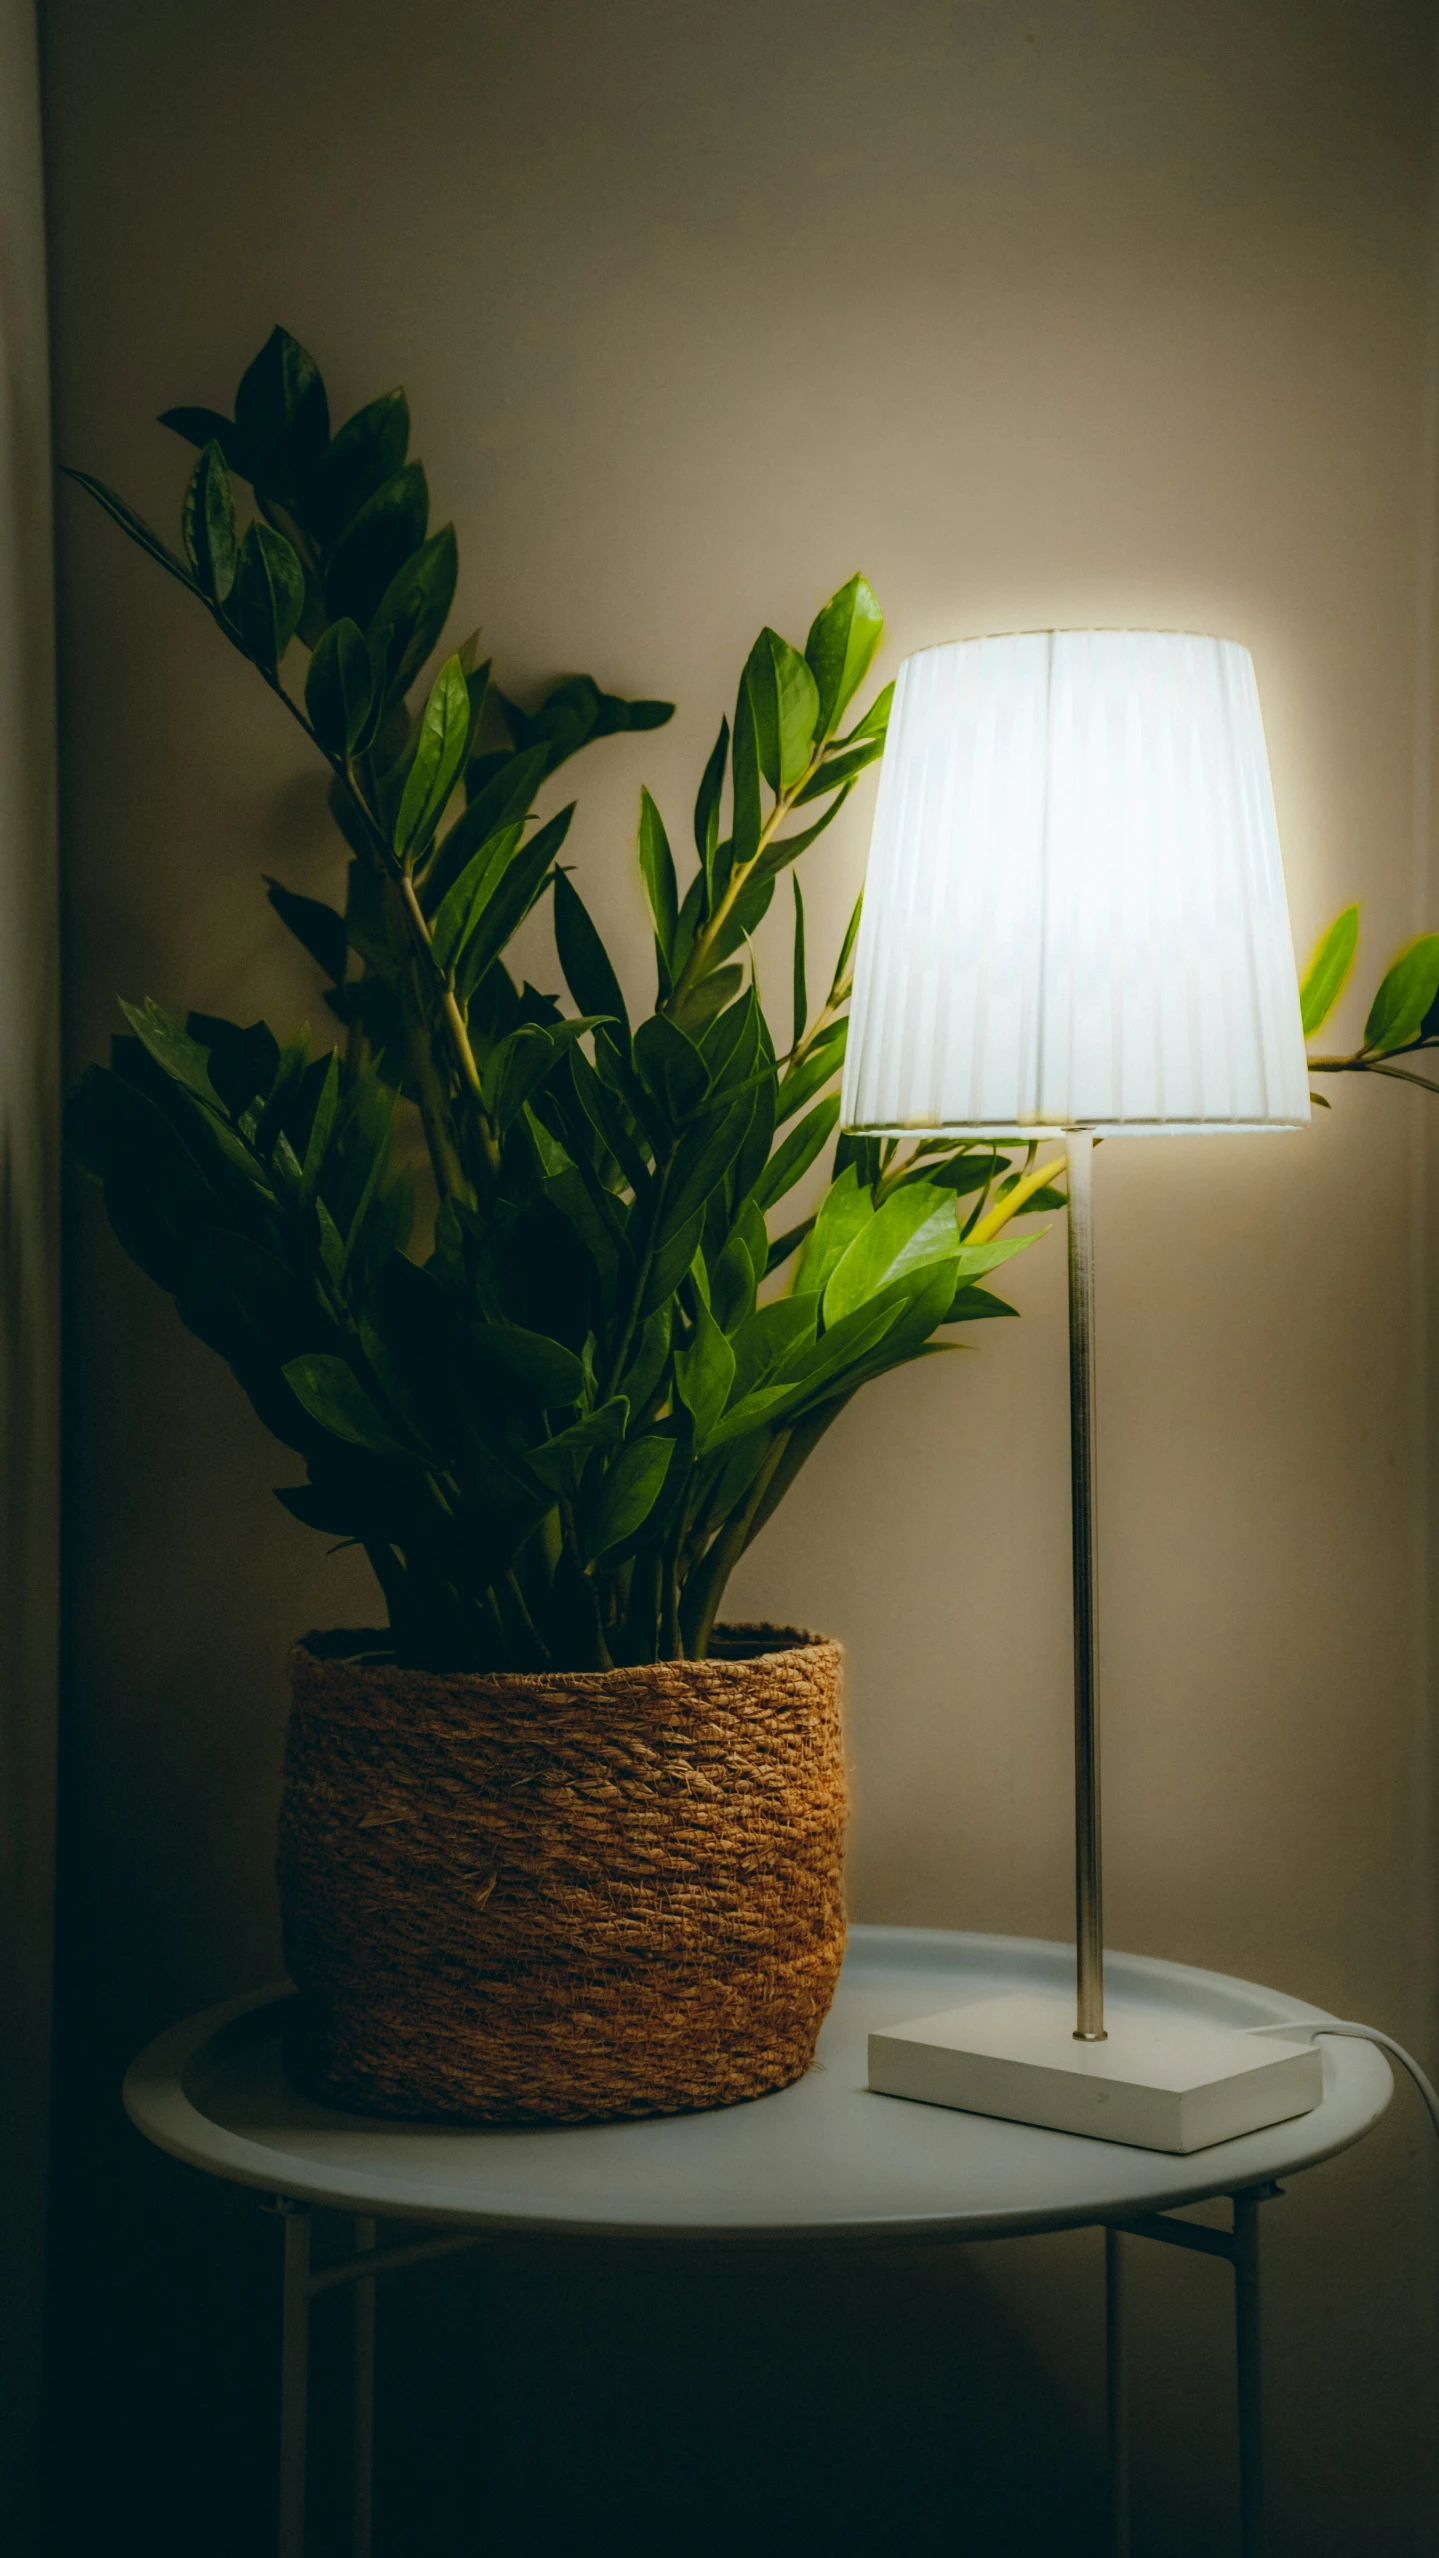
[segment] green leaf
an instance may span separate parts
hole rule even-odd
[[[876,697],[869,710],[844,737],[835,741],[836,750],[840,750],[854,746],[864,739],[885,736],[891,711],[895,686],[892,680]]]
[[[1381,980],[1365,1024],[1364,1047],[1381,1054],[1405,1045],[1418,1037],[1425,1018],[1439,993],[1439,934],[1428,934],[1418,938],[1403,951]]]
[[[435,647],[452,605],[458,577],[458,552],[453,525],[446,525],[403,560],[381,597],[367,632],[374,667],[378,701],[386,705],[403,697]]]
[[[751,652],[741,685],[753,705],[758,759],[761,770],[772,791],[789,790],[799,781],[809,763],[820,707],[818,688],[808,663],[775,631],[766,625]]]
[[[148,998],[138,1008],[121,1000],[120,1010],[147,1052],[171,1079],[214,1108],[219,1108],[219,1097],[210,1080],[207,1050],[179,1023]]]
[[[287,331],[277,326],[241,379],[235,397],[235,425],[252,463],[256,483],[282,496],[293,496],[329,440],[328,408],[323,382],[311,356]]]
[[[635,1063],[649,1092],[660,1105],[672,1130],[679,1131],[703,1104],[710,1088],[710,1076],[700,1051],[683,1030],[660,1013],[643,1022],[634,1042]]]
[[[833,1183],[823,1199],[796,1274],[795,1289],[821,1297],[830,1274],[856,1237],[871,1223],[875,1213],[868,1189],[860,1184],[855,1167],[849,1166]]]
[[[432,920],[431,937],[435,956],[442,967],[449,967],[463,948],[523,842],[523,825],[518,822],[500,828],[484,841],[441,900]]]
[[[200,595],[202,590],[190,569],[118,494],[97,478],[67,465],[60,465],[62,474],[87,492],[133,541],[192,594]]]
[[[248,527],[241,545],[229,610],[243,650],[272,679],[297,629],[304,603],[305,583],[300,561],[290,543],[269,524],[257,520]]]
[[[501,766],[470,800],[468,807],[440,840],[426,868],[423,894],[427,910],[436,909],[475,855],[502,832],[522,822],[543,777],[543,748],[527,754],[502,758]]]
[[[373,687],[370,654],[356,621],[344,616],[325,629],[312,654],[305,682],[306,708],[321,745],[338,758],[349,758],[364,735],[372,706]]]
[[[366,502],[404,469],[411,424],[405,392],[397,389],[382,395],[357,412],[338,430],[315,465],[307,492],[309,522],[324,547],[328,550]]]
[[[746,866],[756,855],[763,823],[757,718],[747,665],[740,684],[736,707],[731,761],[732,777],[732,837],[716,846],[706,871],[708,908],[712,915],[716,910],[732,869]]]
[[[766,849],[764,867],[767,875],[772,876],[799,858],[827,829],[839,815],[853,787],[853,783],[846,783],[830,805],[816,822],[798,834],[783,836],[773,840]]]
[[[883,735],[868,739],[843,753],[832,754],[823,761],[809,781],[795,794],[795,807],[806,805],[840,787],[850,785],[861,772],[883,754],[885,741]]]
[[[953,1195],[932,1185],[921,1183],[905,1187],[888,1198],[852,1238],[827,1280],[823,1294],[824,1321],[828,1329],[916,1268],[933,1261],[954,1259],[959,1243]]]
[[[365,502],[342,534],[325,573],[326,604],[331,618],[350,617],[367,632],[400,573],[425,541],[430,496],[422,464],[412,461],[392,477]]]
[[[1300,988],[1301,1021],[1306,1040],[1321,1027],[1340,995],[1352,964],[1359,932],[1359,908],[1356,902],[1342,911],[1321,938],[1312,955]]]
[[[212,440],[202,450],[189,482],[183,507],[182,526],[186,550],[200,588],[213,602],[224,603],[234,583],[237,561],[236,521],[229,474],[219,442]]]
[[[801,1120],[768,1161],[752,1194],[760,1209],[767,1210],[787,1194],[816,1160],[832,1133],[839,1118],[840,1100],[836,1095],[825,1098]]]
[[[583,1014],[609,1017],[620,1025],[626,1048],[629,1042],[629,1019],[623,995],[603,943],[580,896],[564,873],[556,875],[554,898],[554,927],[557,952],[570,994]]]
[[[757,1278],[754,1262],[744,1236],[737,1228],[727,1238],[716,1262],[710,1299],[710,1310],[726,1335],[732,1336],[754,1310]]]
[[[869,667],[883,632],[883,617],[872,589],[862,575],[855,575],[840,589],[816,618],[809,632],[805,654],[818,690],[818,735],[827,740],[832,734]]]
[[[675,1450],[674,1439],[648,1435],[625,1446],[603,1476],[593,1514],[588,1542],[592,1560],[600,1559],[628,1541],[638,1532],[653,1508],[668,1473]]]
[[[470,716],[468,689],[458,656],[451,656],[442,667],[429,695],[395,824],[393,839],[395,852],[402,858],[416,846],[424,846],[437,824],[458,776],[468,740]]]
[[[804,1106],[843,1067],[847,1037],[847,1019],[842,1018],[829,1025],[815,1040],[807,1055],[781,1075],[778,1091],[778,1117],[781,1124]]]
[[[735,1375],[735,1353],[722,1327],[708,1307],[701,1304],[689,1344],[675,1352],[675,1382],[681,1400],[694,1419],[697,1439],[701,1446],[723,1413]]]
[[[285,1364],[281,1373],[305,1411],[323,1428],[339,1439],[381,1455],[413,1458],[414,1453],[392,1434],[370,1397],[345,1360],[331,1354],[305,1353]]]
[[[539,897],[562,845],[574,814],[573,802],[552,818],[508,860],[493,883],[486,878],[484,899],[455,956],[461,1002],[468,1006],[489,969]]]
[[[340,1062],[338,1054],[332,1051],[311,1124],[302,1169],[302,1196],[308,1203],[314,1200],[334,1126],[341,1093]]]
[[[678,895],[674,860],[660,813],[647,788],[642,788],[639,833],[639,859],[655,928],[656,940],[668,968],[672,963],[678,916]]]
[[[732,1396],[737,1404],[814,1344],[820,1300],[812,1294],[791,1294],[755,1309],[734,1337],[735,1371]]]
[[[1017,1316],[1017,1310],[982,1287],[965,1282],[956,1290],[944,1319],[946,1323],[957,1323],[981,1319]]]

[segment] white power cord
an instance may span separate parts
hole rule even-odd
[[[1380,2030],[1357,2022],[1300,2018],[1277,2024],[1240,2029],[1251,2035],[1277,2037],[1290,2040],[1335,2037],[1366,2040],[1381,2048],[1405,2068],[1419,2089],[1435,2131],[1439,2135],[1439,2092],[1415,2058],[1393,2038]]]

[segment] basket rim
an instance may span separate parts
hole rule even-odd
[[[359,1676],[424,1680],[469,1692],[545,1694],[558,1690],[603,1693],[663,1676],[666,1682],[679,1670],[708,1677],[716,1673],[745,1677],[773,1663],[805,1654],[843,1656],[839,1640],[799,1626],[740,1620],[719,1625],[714,1632],[721,1641],[745,1641],[747,1647],[737,1652],[712,1652],[703,1659],[617,1665],[607,1670],[482,1671],[440,1668],[401,1660],[392,1647],[389,1628],[312,1629],[292,1643],[289,1655],[291,1666],[351,1672]],[[751,1638],[775,1638],[751,1650],[746,1642]]]

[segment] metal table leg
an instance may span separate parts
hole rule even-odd
[[[1126,2268],[1124,2260],[1122,2232],[1113,2228],[1105,2229],[1107,2416],[1110,2558],[1130,2558],[1130,2491]]]
[[[353,2504],[352,2508],[353,2558],[371,2558],[372,2542],[375,2319],[376,2300],[374,2275],[359,2275],[354,2284]],[[376,2244],[376,2220],[361,2216],[354,2221],[354,2242],[357,2256],[374,2251]]]
[[[1265,2538],[1259,2231],[1260,2194],[1249,2192],[1234,2198],[1233,2261],[1234,2271],[1242,2558],[1264,2558]]]
[[[306,2502],[307,2404],[311,2286],[310,2255],[311,2226],[308,2211],[281,2202],[284,2236],[278,2558],[304,2558]]]

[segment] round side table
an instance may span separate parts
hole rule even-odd
[[[1064,1991],[1073,1982],[1073,1948],[1025,1940],[896,1928],[856,1927],[813,2071],[787,2091],[720,2111],[639,2121],[513,2131],[380,2122],[323,2107],[291,2090],[281,2062],[288,1986],[211,2009],[159,2038],[134,2062],[125,2083],[126,2110],[144,2136],[194,2168],[263,2191],[284,2218],[279,2558],[304,2558],[309,2305],[323,2289],[356,2285],[353,2552],[370,2558],[375,2278],[506,2230],[709,2242],[775,2240],[836,2244],[961,2241],[1092,2225],[1105,2227],[1112,2551],[1129,2552],[1125,2235],[1220,2255],[1235,2273],[1243,2558],[1262,2558],[1264,2540],[1258,2214],[1279,2180],[1351,2146],[1374,2125],[1393,2093],[1389,2065],[1372,2045],[1348,2040],[1323,2044],[1324,2101],[1306,2116],[1181,2158],[875,2095],[867,2089],[867,2037],[874,2029],[1010,1990]],[[1117,1953],[1106,1959],[1107,1998],[1115,2014],[1173,2015],[1238,2028],[1325,2017],[1306,2002],[1223,1976]],[[311,2266],[310,2213],[317,2206],[352,2217],[354,2250],[337,2262]],[[1171,2217],[1178,2207],[1222,2197],[1233,2203],[1228,2232]],[[435,2234],[378,2249],[377,2220],[429,2225]]]

